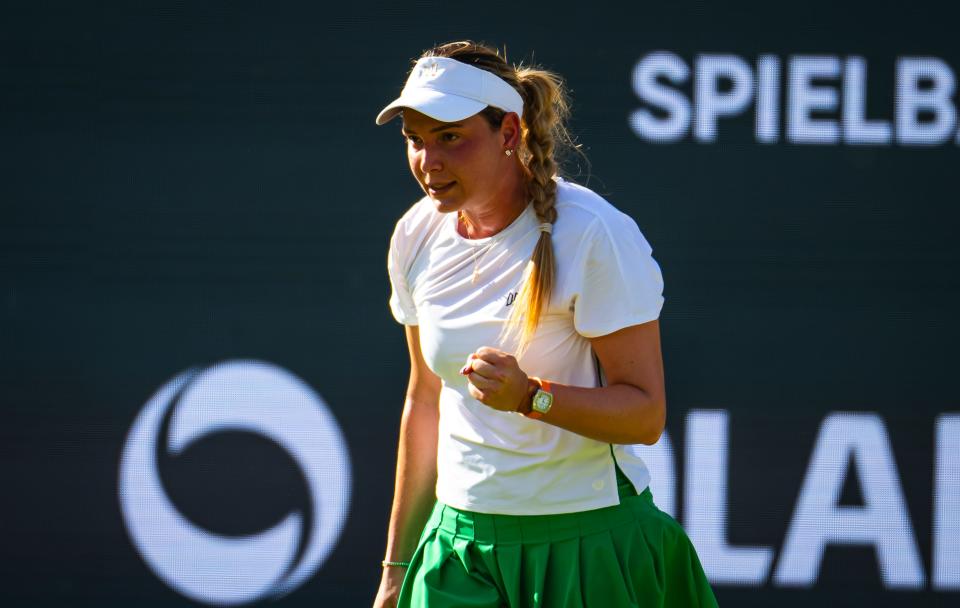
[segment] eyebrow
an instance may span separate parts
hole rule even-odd
[[[434,133],[450,129],[462,127],[462,123],[453,123],[451,124],[444,124],[440,126],[430,129],[429,133]],[[403,133],[407,134],[411,134],[416,133],[409,129],[404,125],[401,129]]]

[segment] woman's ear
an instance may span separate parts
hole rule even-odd
[[[503,139],[503,148],[517,151],[521,143],[521,138],[520,117],[514,112],[510,112],[505,114],[500,127],[500,133]]]

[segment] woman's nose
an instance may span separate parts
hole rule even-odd
[[[420,168],[423,173],[430,173],[442,170],[443,164],[441,155],[437,148],[432,146],[424,146],[420,152]]]

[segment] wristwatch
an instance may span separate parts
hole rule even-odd
[[[528,417],[534,419],[539,419],[551,409],[554,397],[551,391],[551,385],[549,381],[534,377],[530,377],[531,391],[536,389],[529,401],[524,401],[519,412]]]

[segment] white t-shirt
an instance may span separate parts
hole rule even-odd
[[[421,349],[426,363],[441,379],[436,498],[449,506],[475,512],[526,515],[554,514],[588,510],[619,504],[612,451],[621,469],[640,492],[650,483],[646,466],[629,446],[613,446],[516,413],[496,411],[469,396],[467,379],[458,373],[470,353],[485,345],[512,352],[514,348],[497,342],[539,235],[538,220],[531,204],[506,228],[489,238],[465,239],[456,231],[456,213],[440,214],[427,196],[412,206],[397,223],[390,245],[388,267],[392,288],[390,307],[395,318],[402,324],[419,326]],[[551,237],[558,269],[555,288],[534,337],[518,364],[528,374],[561,384],[588,387],[601,385],[589,338],[657,319],[663,303],[661,272],[636,222],[589,189],[557,179],[557,217]]]

